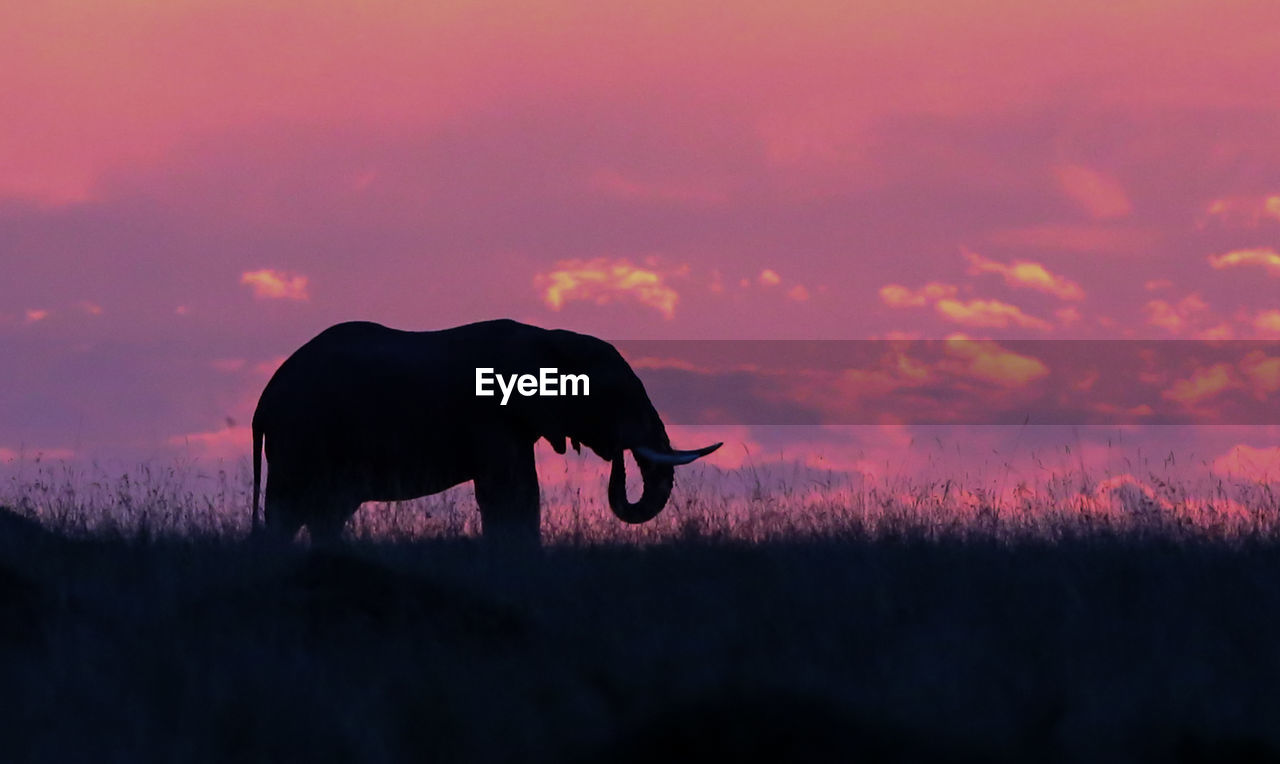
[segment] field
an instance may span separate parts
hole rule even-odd
[[[333,550],[247,540],[241,475],[213,476],[224,492],[187,493],[173,470],[110,480],[38,466],[9,484],[0,525],[0,731],[5,761],[647,761],[729,756],[795,761],[1217,761],[1229,756],[1280,758],[1280,507],[1266,484],[1236,486],[1219,499],[1192,500],[1176,485],[1164,497],[1114,490],[1121,499],[1100,504],[1099,484],[1043,487],[1021,507],[941,484],[796,488],[796,475],[760,477],[723,492],[706,473],[679,486],[673,505],[651,526],[624,530],[571,488],[551,498],[567,509],[548,518],[543,551],[516,555],[480,544],[465,493],[443,495],[404,512],[361,511],[348,544]]]

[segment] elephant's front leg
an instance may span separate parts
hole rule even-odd
[[[533,445],[519,444],[490,457],[474,480],[475,494],[481,517],[483,537],[488,541],[512,542],[516,544],[538,546],[540,539],[540,498]]]

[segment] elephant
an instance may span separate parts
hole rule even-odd
[[[592,336],[498,319],[433,331],[405,331],[363,321],[340,323],[321,332],[286,359],[266,384],[253,415],[253,529],[260,532],[259,505],[264,452],[268,468],[263,515],[267,534],[292,539],[304,525],[314,543],[336,541],[362,501],[402,501],[439,492],[472,480],[484,538],[540,544],[540,495],[534,455],[535,441],[544,437],[560,455],[584,445],[611,464],[607,495],[612,513],[625,523],[645,523],[665,508],[674,484],[674,468],[714,452],[722,443],[690,451],[672,449],[663,423],[636,374],[613,345]],[[573,390],[538,389],[548,395],[529,395],[523,379],[515,396],[515,375],[546,375],[547,370],[570,373]],[[643,477],[643,492],[636,502],[627,500],[624,452],[631,451]],[[477,381],[491,371],[497,385],[483,386]]]

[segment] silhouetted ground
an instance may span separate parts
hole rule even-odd
[[[3,761],[437,761],[626,762],[687,760],[866,761],[1219,761],[1227,757],[1280,758],[1280,544],[1273,540],[1205,540],[1172,531],[1069,533],[1053,540],[886,532],[758,544],[693,537],[650,546],[562,545],[529,555],[502,554],[467,539],[408,543],[357,542],[332,551],[211,538],[62,538],[8,514],[0,525],[0,755]]]

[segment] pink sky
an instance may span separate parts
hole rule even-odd
[[[574,2],[506,3],[86,2],[82,0],[0,6],[0,364],[0,460],[25,455],[248,458],[245,423],[274,363],[327,325],[354,317],[419,330],[502,316],[620,339],[840,339],[967,336],[981,339],[1280,338],[1280,47],[1280,5],[1261,2],[902,2],[857,9],[844,2],[726,4]],[[818,451],[849,467],[897,454],[914,435],[895,430],[742,427],[718,459],[730,467],[746,444],[811,460]],[[1176,444],[1216,464],[1244,444],[1280,469],[1278,428],[1179,429]],[[995,447],[1015,435],[974,427],[949,434]],[[1170,431],[1141,435],[1158,451]],[[1046,430],[1043,442],[1061,445],[1067,436]]]

